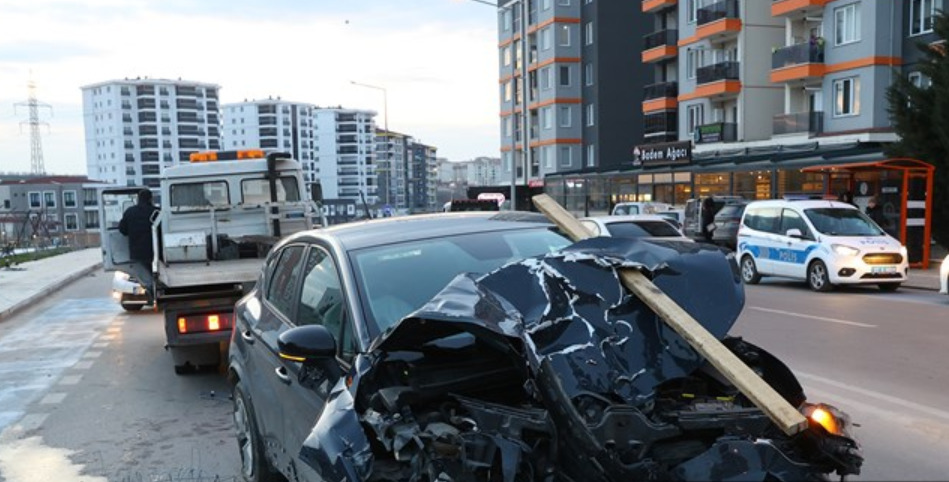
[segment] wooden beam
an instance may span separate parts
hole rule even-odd
[[[620,269],[619,274],[624,286],[640,299],[717,369],[774,422],[785,434],[792,435],[800,432],[808,426],[807,419],[698,322],[639,271],[634,269]],[[534,205],[550,219],[568,236],[576,242],[593,236],[574,216],[547,195],[542,194],[532,198]]]

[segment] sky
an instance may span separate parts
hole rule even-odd
[[[43,150],[46,172],[60,174],[86,174],[81,86],[111,80],[140,77],[189,80],[219,84],[221,104],[280,96],[283,100],[378,111],[377,124],[383,127],[383,91],[353,85],[350,81],[382,87],[386,92],[389,129],[405,133],[438,148],[438,155],[457,162],[484,155],[497,157],[499,149],[496,10],[487,4],[463,0],[0,0],[0,173],[30,171],[30,138],[26,105],[30,78],[35,82],[37,99],[51,107],[39,109]]]

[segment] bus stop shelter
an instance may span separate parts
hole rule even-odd
[[[932,197],[934,166],[920,160],[907,158],[893,158],[875,161],[813,166],[802,169],[803,172],[824,173],[825,195],[834,195],[834,188],[843,188],[851,193],[854,203],[863,209],[870,197],[876,197],[878,203],[883,206],[887,221],[883,227],[888,233],[898,239],[906,246],[911,267],[929,269],[931,234]]]

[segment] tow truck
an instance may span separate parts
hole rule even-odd
[[[192,153],[189,163],[166,168],[160,177],[161,209],[152,220],[152,239],[155,256],[151,265],[155,283],[155,309],[163,311],[167,349],[173,355],[175,373],[184,374],[203,367],[217,366],[224,360],[233,324],[233,305],[256,283],[266,254],[282,236],[321,226],[320,191],[318,184],[313,185],[308,200],[300,196],[304,185],[301,164],[284,153],[265,154],[262,150],[248,150]],[[100,209],[103,266],[106,271],[127,271],[131,263],[127,238],[119,232],[118,225],[125,210],[136,202],[137,193],[146,187],[102,188]]]

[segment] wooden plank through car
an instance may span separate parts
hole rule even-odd
[[[808,426],[806,418],[691,316],[639,271],[634,269],[621,269],[619,273],[624,286],[639,298],[716,368],[775,423],[785,434],[792,435],[800,432]],[[548,195],[542,194],[532,197],[534,205],[574,241],[592,237],[591,233],[571,214]]]

